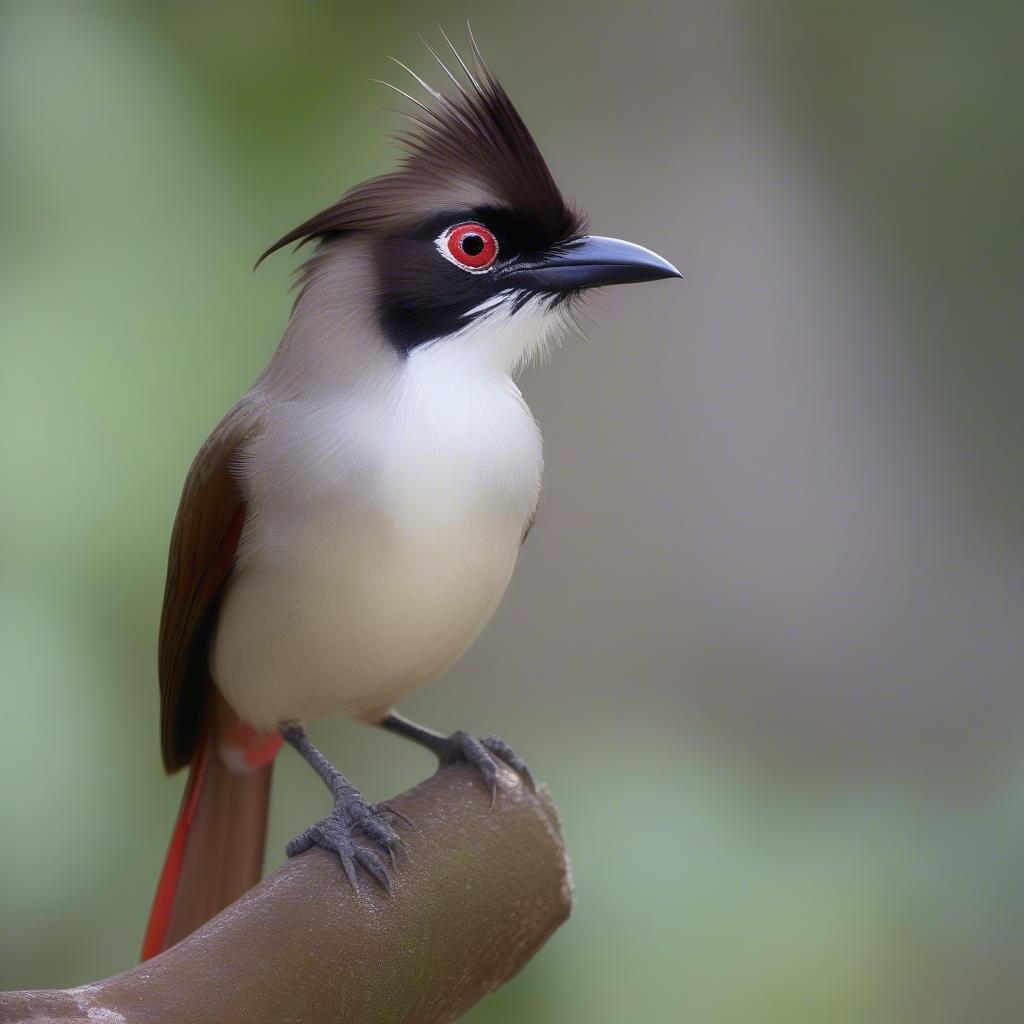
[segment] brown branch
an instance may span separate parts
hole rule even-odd
[[[335,859],[318,849],[289,861],[209,923],[160,956],[106,980],[73,989],[0,993],[0,1023],[7,1024],[294,1024],[433,1024],[453,1020],[518,972],[571,911],[571,874],[554,806],[545,790],[534,795],[511,772],[504,772],[494,808],[474,769],[449,767],[390,802],[413,826],[396,823],[407,845],[407,856],[398,863],[390,896],[362,877],[360,894],[353,893]]]

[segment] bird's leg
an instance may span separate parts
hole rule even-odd
[[[531,789],[535,789],[534,779],[526,764],[507,743],[495,737],[477,738],[462,730],[457,731],[448,736],[419,725],[393,711],[379,724],[384,728],[406,738],[410,739],[434,752],[442,765],[457,762],[467,762],[477,768],[490,794],[493,802],[496,794],[499,762],[503,762],[520,775]]]
[[[395,852],[401,848],[401,839],[382,814],[383,808],[370,806],[359,792],[327,759],[309,739],[302,727],[291,725],[281,729],[281,736],[299,753],[324,781],[334,798],[334,807],[329,815],[312,826],[289,843],[285,852],[291,858],[315,845],[336,853],[353,888],[357,890],[356,866],[360,865],[385,889],[390,888],[390,880],[386,869],[378,854],[354,842],[354,833],[358,831],[388,853],[394,865]]]

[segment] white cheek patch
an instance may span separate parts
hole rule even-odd
[[[463,317],[470,321],[465,327],[453,334],[437,338],[419,347],[416,352],[429,353],[430,357],[458,372],[463,368],[485,367],[502,375],[513,374],[520,367],[547,352],[553,339],[560,335],[565,324],[564,317],[550,310],[549,303],[542,297],[525,299],[520,290],[506,289],[470,310]]]
[[[463,319],[472,319],[504,303],[511,298],[513,293],[511,289],[506,289],[487,299],[463,314]]]

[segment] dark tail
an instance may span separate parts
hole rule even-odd
[[[207,733],[203,734],[191,763],[186,788],[149,917],[142,952],[143,961],[162,952],[212,918],[260,880],[265,843],[272,769],[272,755],[263,765],[239,772],[227,766]]]

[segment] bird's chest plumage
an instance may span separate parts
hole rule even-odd
[[[260,726],[307,718],[342,708],[357,716],[374,717],[406,693],[440,674],[469,646],[492,615],[511,577],[523,533],[538,499],[542,461],[539,430],[514,384],[505,375],[452,373],[450,366],[413,355],[402,379],[375,400],[359,404],[320,403],[284,408],[252,450],[246,466],[253,508],[214,642],[213,677],[242,715]]]

